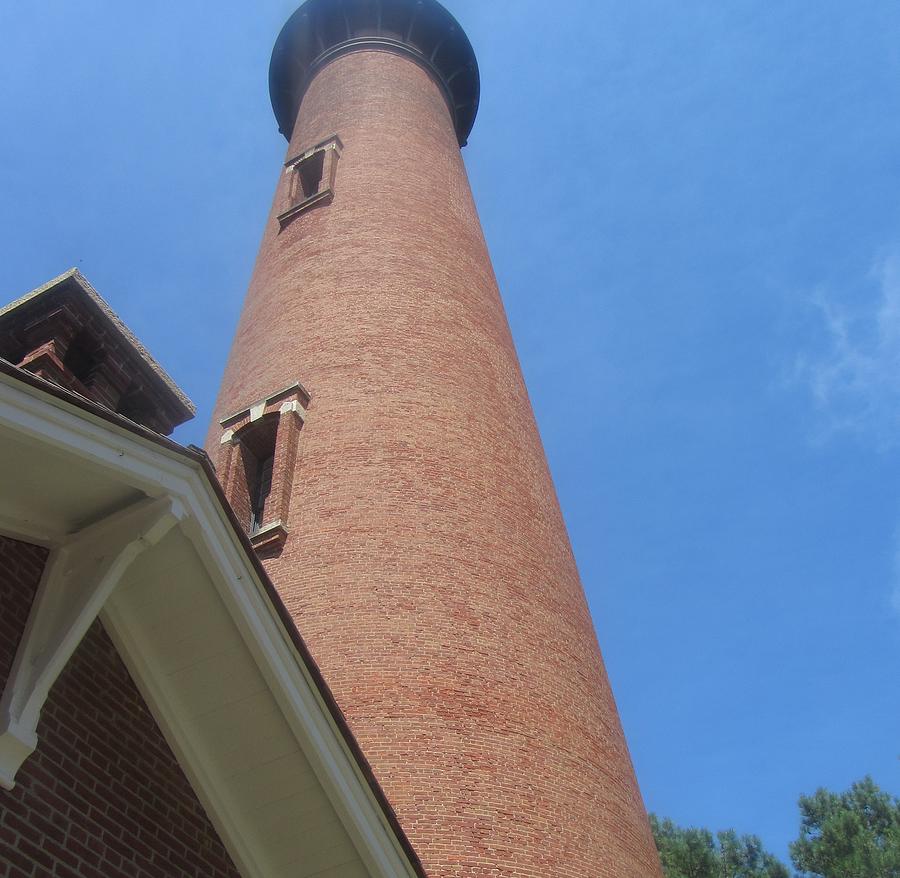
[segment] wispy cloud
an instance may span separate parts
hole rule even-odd
[[[877,262],[871,274],[875,295],[861,305],[849,306],[820,291],[812,299],[826,333],[826,350],[816,356],[804,354],[797,361],[796,376],[807,385],[822,419],[825,435],[846,431],[852,432],[884,449],[900,445],[900,248]]]
[[[820,417],[818,439],[824,440],[838,433],[853,433],[862,441],[884,451],[895,449],[900,443],[900,247],[878,260],[870,274],[870,295],[851,306],[822,291],[811,297],[825,335],[825,347],[818,355],[805,354],[798,358],[795,375],[809,390]],[[892,610],[900,617],[900,525],[894,536],[891,583],[889,599]]]

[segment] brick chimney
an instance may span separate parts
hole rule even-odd
[[[434,0],[309,0],[286,24],[274,48],[270,82],[275,115],[290,145],[223,380],[207,443],[227,490],[431,878],[506,876],[510,878],[649,878],[662,874],[459,151],[473,126],[479,98],[479,70],[468,38],[449,13]]]
[[[0,357],[36,375],[74,392],[161,434],[169,435],[175,427],[194,416],[193,405],[77,269],[73,269],[0,310]]]

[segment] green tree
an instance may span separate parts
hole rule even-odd
[[[790,872],[774,856],[765,851],[759,838],[751,835],[738,836],[734,831],[719,832],[715,837],[709,830],[704,829],[679,827],[670,820],[660,820],[654,815],[650,815],[651,825],[666,878],[789,878]]]
[[[794,866],[802,876],[825,878],[900,878],[900,801],[880,790],[870,777],[852,785],[848,792],[837,794],[821,788],[813,795],[800,797],[801,824],[800,837],[790,848]]]
[[[759,837],[752,835],[739,836],[732,830],[717,833],[717,838],[722,866],[721,875],[725,878],[789,878],[789,870],[773,855],[765,850]]]

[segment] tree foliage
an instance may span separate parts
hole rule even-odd
[[[870,777],[853,784],[849,791],[838,794],[821,788],[813,796],[801,796],[799,803],[801,822],[799,839],[789,846],[797,878],[900,878],[900,800],[882,791]],[[759,838],[751,835],[739,836],[731,830],[714,834],[705,829],[679,827],[670,820],[660,820],[651,814],[651,825],[666,878],[791,878],[788,869],[764,849]]]
[[[791,845],[791,856],[799,873],[810,878],[900,878],[900,801],[879,789],[872,779],[868,777],[852,786],[848,792],[837,794],[821,788],[813,795],[800,797],[801,827],[800,838]]]
[[[732,830],[717,833],[716,837],[707,829],[677,827],[671,820],[660,820],[651,814],[651,825],[666,878],[789,878],[790,872],[774,856],[765,851],[759,838],[751,835],[740,836]]]

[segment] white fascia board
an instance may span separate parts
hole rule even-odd
[[[0,433],[7,432],[38,441],[59,451],[78,458],[80,466],[96,469],[154,497],[190,493],[189,482],[192,467],[184,457],[81,409],[6,376],[0,374]]]
[[[181,502],[188,514],[180,526],[194,544],[220,596],[228,608],[269,687],[373,878],[416,878],[417,874],[309,671],[295,647],[201,465],[195,461],[12,378],[0,374],[0,432],[10,431],[78,458],[79,466],[94,468],[153,497],[172,496]],[[166,717],[163,727],[178,725],[176,717]],[[186,758],[191,759],[190,747],[179,747]],[[135,667],[137,673],[151,674],[151,669]],[[210,817],[225,828],[230,823]]]

